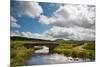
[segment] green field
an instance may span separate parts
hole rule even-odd
[[[68,43],[62,43],[59,46],[54,49],[54,52],[59,53],[59,54],[63,54],[67,56],[72,56],[72,57],[79,57],[79,58],[90,58],[90,59],[95,59],[95,46],[94,45],[96,44],[93,42],[92,41],[89,41],[89,42],[85,42],[81,44],[75,44],[74,42],[73,44],[68,44]],[[91,44],[92,42],[93,44]],[[91,44],[91,45],[90,44]]]
[[[11,67],[21,66],[26,65],[26,62],[29,57],[33,54],[34,54],[34,51],[42,48],[42,46],[38,46],[30,48],[29,49],[24,46],[24,44],[29,43],[39,43],[54,42],[60,44],[52,50],[54,52],[52,53],[64,54],[65,56],[69,56],[83,58],[90,58],[91,60],[95,60],[95,41],[76,41],[68,40],[70,41],[59,40],[51,41],[47,40],[33,39],[24,38],[16,37],[11,37]],[[53,44],[52,46],[54,46]]]

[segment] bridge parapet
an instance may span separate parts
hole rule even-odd
[[[60,44],[54,43],[50,43],[52,42],[48,43],[28,43],[24,44],[25,47],[29,49],[29,48],[33,48],[35,46],[47,46],[49,48],[49,52],[52,52],[53,49],[59,45]]]

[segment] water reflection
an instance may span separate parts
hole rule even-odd
[[[35,51],[35,53],[49,53],[49,48],[45,46],[43,46],[43,48]]]
[[[63,55],[59,54],[49,54],[49,48],[45,46],[43,46],[43,49],[37,50],[36,49],[35,54],[33,54],[31,58],[27,61],[27,65],[36,65],[49,64],[53,64],[64,63],[68,63],[81,62],[90,62],[90,59],[86,59],[78,58],[67,57]]]
[[[89,62],[91,60],[87,59],[85,60],[81,58],[80,58],[77,60],[75,60],[75,59],[71,57],[67,57],[63,55],[55,54],[50,54],[46,55],[42,54],[38,55],[40,54],[36,54],[31,57],[33,58],[30,58],[27,62],[28,65],[36,65],[49,64],[53,64],[64,63],[68,63],[81,62]],[[72,59],[71,60],[71,58],[72,58]]]

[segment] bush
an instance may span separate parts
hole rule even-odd
[[[41,46],[34,46],[34,50],[38,50],[44,48]]]
[[[11,67],[15,67],[21,65],[25,65],[26,63],[27,58],[34,52],[34,49],[32,48],[28,49],[22,45],[24,44],[20,42],[15,42],[15,41],[11,43]]]
[[[95,60],[95,52],[89,52],[88,57],[89,58],[92,60]]]
[[[77,58],[75,57],[79,57],[79,52],[77,51],[72,51],[72,57]]]
[[[72,50],[66,50],[64,53],[64,55],[68,56],[72,56]]]
[[[88,54],[86,51],[80,51],[79,53],[79,57],[82,58],[87,58]]]
[[[89,43],[87,43],[87,45],[83,47],[84,49],[91,50],[95,50],[95,43],[93,42]]]

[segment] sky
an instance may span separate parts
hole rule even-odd
[[[11,33],[10,31],[11,36],[18,36],[30,38],[44,39],[49,40],[61,39],[68,40],[94,40],[95,38],[95,7],[94,5],[76,4],[59,3],[52,3],[42,2],[26,1],[11,1],[11,12],[10,23]]]

